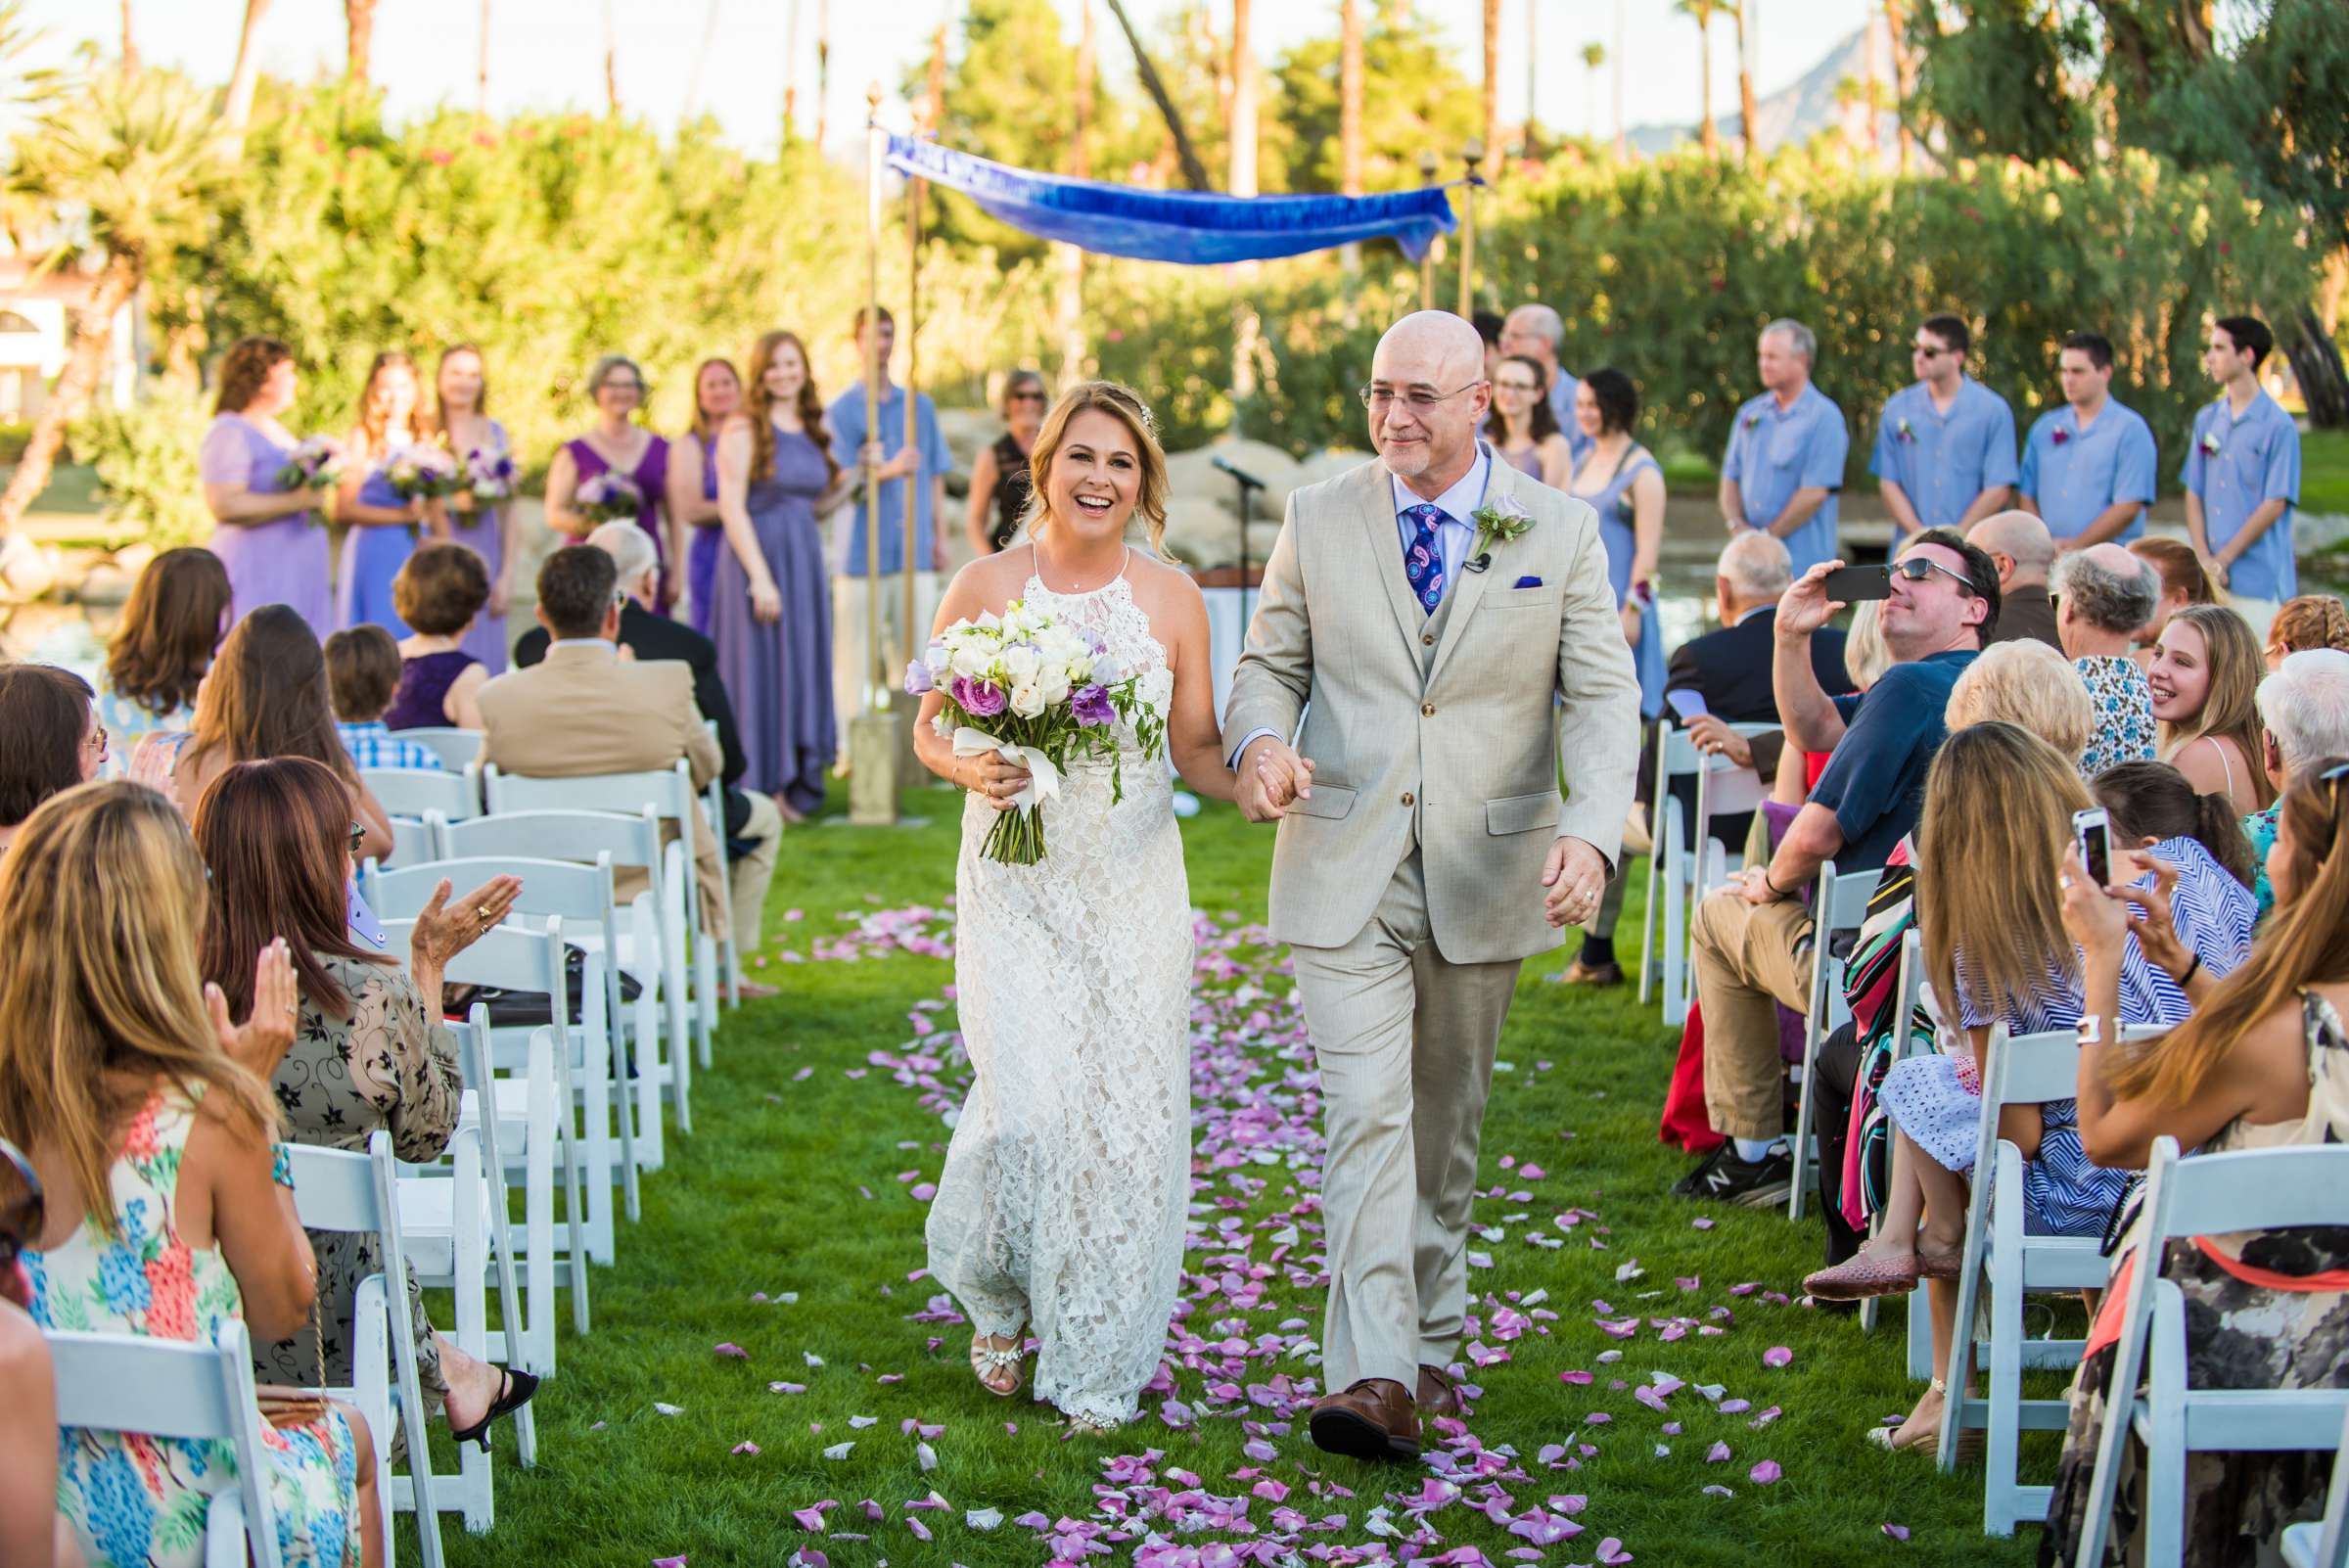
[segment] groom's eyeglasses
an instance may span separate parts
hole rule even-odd
[[[1358,389],[1358,397],[1365,409],[1378,410],[1399,398],[1415,411],[1431,410],[1441,403],[1486,384],[1481,378],[1450,392],[1438,392],[1427,387],[1415,387],[1399,392],[1395,389],[1373,385],[1363,385]]]

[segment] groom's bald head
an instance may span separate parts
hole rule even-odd
[[[1390,471],[1431,498],[1457,481],[1474,461],[1475,433],[1490,403],[1490,390],[1483,378],[1483,343],[1473,324],[1455,314],[1433,310],[1415,312],[1397,321],[1381,338],[1372,359],[1368,423],[1371,441]]]

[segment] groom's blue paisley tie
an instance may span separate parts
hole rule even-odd
[[[1441,602],[1445,585],[1445,572],[1442,554],[1438,544],[1438,528],[1448,515],[1434,504],[1420,503],[1406,509],[1403,515],[1415,526],[1416,530],[1405,550],[1406,576],[1413,593],[1427,615],[1432,615]]]

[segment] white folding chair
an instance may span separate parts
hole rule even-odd
[[[436,1506],[405,1259],[400,1236],[395,1169],[389,1132],[380,1129],[371,1134],[366,1154],[299,1144],[288,1145],[298,1218],[306,1230],[377,1234],[384,1268],[358,1283],[352,1308],[351,1384],[317,1391],[354,1405],[367,1419],[374,1435],[377,1488],[388,1553],[396,1538],[393,1513],[402,1501],[417,1518],[424,1568],[440,1568],[443,1558]],[[406,1437],[409,1488],[395,1499],[391,1462],[393,1410],[392,1378],[397,1384],[396,1417]]]
[[[1895,1063],[1916,1052],[1914,1033],[1910,1025],[1924,990],[1920,933],[1912,922],[1904,934],[1895,992],[1886,1004],[1894,1009],[1893,1058]],[[1913,1381],[1929,1378],[1931,1360],[1930,1324],[1922,1281],[1909,1295],[1907,1341],[1909,1374]],[[1863,1332],[1872,1332],[1881,1298],[1869,1297],[1861,1302],[1858,1317]],[[1875,1216],[1870,1224],[1871,1241],[1880,1226]]]
[[[732,906],[731,860],[724,849],[727,841],[724,782],[714,775],[706,788],[703,798],[706,815],[720,850],[718,856],[720,871],[720,901],[730,910]],[[720,967],[719,985],[723,991],[727,1007],[734,1008],[740,1005],[741,960],[740,934],[736,933],[718,946]]]
[[[1651,811],[1653,849],[1647,875],[1647,911],[1643,914],[1640,1002],[1645,1005],[1656,983],[1662,983],[1662,1020],[1669,1025],[1684,1024],[1693,992],[1687,943],[1692,903],[1727,871],[1728,852],[1710,837],[1712,818],[1755,809],[1768,793],[1751,768],[1738,768],[1726,758],[1699,753],[1687,731],[1660,722],[1655,784]],[[1695,780],[1695,810],[1685,817],[1670,791],[1673,781],[1685,778]],[[1730,727],[1742,735],[1765,733],[1776,725],[1741,722]]]
[[[2077,1088],[2079,1043],[2072,1028],[2014,1038],[2002,1023],[1993,1030],[1983,1071],[1983,1093],[1969,1195],[1938,1457],[1942,1471],[1954,1469],[1960,1432],[1986,1430],[1985,1531],[2009,1536],[2017,1523],[2044,1521],[2052,1488],[2019,1483],[2017,1458],[2023,1430],[2062,1430],[2070,1419],[2068,1399],[2024,1399],[2021,1380],[2025,1369],[2075,1368],[2086,1347],[2083,1338],[2027,1338],[2023,1324],[2026,1294],[2101,1288],[2109,1271],[2097,1238],[2027,1234],[2023,1157],[2017,1145],[1998,1135],[2001,1110],[2073,1098]],[[1977,1398],[1962,1394],[1975,1361],[1985,1366],[1985,1394]],[[1987,1287],[1987,1333],[1976,1321]],[[2123,1039],[2141,1038],[2154,1030],[2125,1029]]]
[[[506,773],[492,762],[484,770],[489,814],[541,810],[587,810],[634,816],[650,806],[665,825],[673,824],[676,840],[665,848],[661,872],[664,885],[669,880],[669,864],[675,864],[679,890],[682,917],[679,953],[689,968],[690,992],[681,987],[699,1065],[706,1071],[712,1063],[711,1032],[715,1020],[716,957],[703,931],[692,822],[704,808],[692,784],[690,764],[681,758],[671,769],[558,778],[530,777]],[[689,1130],[681,1109],[680,1124]]]
[[[2177,1140],[2165,1134],[2154,1141],[2143,1201],[2144,1220],[2129,1284],[2077,1562],[2101,1562],[2126,1445],[2133,1435],[2146,1450],[2142,1558],[2145,1568],[2183,1564],[2188,1455],[2193,1452],[2265,1453],[2325,1450],[2334,1446],[2349,1415],[2349,1387],[2310,1387],[2295,1389],[2189,1387],[2187,1312],[2183,1291],[2163,1274],[2169,1242],[2234,1232],[2339,1224],[2349,1181],[2349,1147],[2330,1145],[2241,1150],[2181,1159]],[[2337,1526],[2341,1508],[2336,1495],[2330,1511]],[[2136,1393],[2142,1372],[2147,1391]]]
[[[2288,1568],[2349,1568],[2349,1416],[2345,1418],[2332,1468],[2326,1508],[2320,1521],[2289,1525],[2284,1532],[2280,1551]]]
[[[1812,905],[1814,924],[1812,961],[1796,1125],[1791,1142],[1792,1185],[1788,1199],[1789,1219],[1802,1218],[1812,1153],[1813,1097],[1819,1042],[1852,1017],[1842,992],[1849,948],[1838,939],[1856,931],[1865,921],[1868,904],[1882,876],[1880,872],[1839,874],[1832,859],[1820,865]]]
[[[205,1519],[206,1568],[242,1568],[249,1560],[258,1568],[281,1568],[276,1523],[265,1478],[267,1472],[250,1340],[242,1319],[222,1321],[212,1345],[97,1333],[47,1331],[45,1335],[54,1367],[59,1426],[228,1444],[237,1458],[237,1484],[210,1497]],[[380,1450],[389,1434],[374,1434]]]
[[[570,1291],[574,1331],[582,1336],[590,1332],[582,1182],[569,1109],[576,1101],[570,1070],[572,1055],[566,1006],[558,999],[550,1008],[553,1024],[530,1032],[524,1076],[519,1082],[497,1080],[490,1061],[474,1064],[483,1071],[472,1081],[467,1119],[482,1126],[494,1116],[525,1132],[520,1153],[501,1139],[498,1167],[525,1171],[525,1220],[522,1238],[528,1307],[524,1360],[530,1369],[550,1378],[556,1370],[552,1302],[558,1258],[565,1265],[560,1284]],[[567,990],[560,919],[548,921],[543,931],[500,926],[449,960],[447,982],[489,986],[563,998]],[[567,1247],[556,1246],[553,1205],[558,1178],[565,1196]],[[403,941],[413,921],[386,921],[386,932]],[[468,1209],[461,1190],[449,1205],[460,1220]],[[509,1216],[501,1209],[496,1217],[504,1234],[512,1236]],[[471,1273],[478,1281],[486,1261],[476,1260]],[[402,1213],[410,1234],[418,1233],[417,1221]]]
[[[392,732],[395,738],[417,744],[432,750],[451,772],[462,772],[477,761],[483,741],[483,731],[452,726],[421,726]]]
[[[1717,818],[1750,815],[1768,799],[1769,789],[1752,766],[1739,766],[1725,756],[1712,755],[1696,774],[1693,819],[1698,855],[1694,861],[1690,897],[1697,897],[1726,880],[1728,871],[1742,863],[1742,844],[1734,851],[1712,831]],[[1728,726],[1734,733],[1748,738],[1776,730],[1775,723],[1740,722]]]
[[[447,821],[463,820],[481,814],[480,776],[476,769],[469,767],[459,772],[392,768],[362,768],[360,778],[388,814],[422,820],[427,812],[438,812]]]
[[[625,1060],[609,1023],[616,1014],[617,983],[608,983],[606,952],[613,950],[617,923],[613,905],[611,859],[607,853],[586,866],[570,860],[512,856],[471,857],[438,860],[388,872],[370,866],[362,878],[362,892],[379,918],[412,919],[427,905],[441,879],[460,890],[477,887],[499,875],[513,875],[523,882],[506,919],[527,926],[559,918],[572,937],[597,932],[600,942],[567,944],[582,952],[582,992],[578,1014],[567,1018],[573,1043],[572,1074],[579,1098],[587,1191],[587,1244],[591,1261],[607,1265],[615,1261],[615,1225],[611,1206],[614,1181],[621,1181],[626,1214],[633,1221],[639,1212],[632,1122],[625,1108]],[[496,1028],[491,1044],[508,1041],[524,1047],[531,1025]],[[613,1152],[613,1083],[622,1084],[618,1162]]]
[[[441,811],[430,810],[417,817],[389,812],[393,838],[393,851],[387,863],[402,867],[443,857],[442,838],[447,822]]]
[[[683,925],[687,892],[676,862],[677,846],[664,847],[658,814],[649,806],[630,815],[589,810],[539,810],[505,812],[448,826],[442,838],[447,857],[529,858],[587,863],[607,854],[613,866],[647,865],[652,885],[629,901],[625,920],[619,923],[606,971],[607,1012],[620,1052],[613,1070],[635,1120],[633,1154],[638,1170],[658,1170],[666,1158],[661,1097],[666,1090],[675,1103],[680,1132],[692,1131]],[[603,930],[574,921],[566,927],[566,942],[584,950],[603,941]],[[622,1006],[620,976],[636,981],[639,992],[632,1014]]]

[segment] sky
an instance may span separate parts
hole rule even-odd
[[[828,6],[833,18],[828,139],[834,153],[852,155],[868,81],[895,87],[908,65],[927,56],[931,29],[961,8],[947,0],[612,0],[622,110],[668,127],[689,111],[714,113],[731,140],[751,151],[770,151],[778,141],[786,58],[794,48],[788,18],[798,11],[802,134],[812,134],[816,16]],[[1589,123],[1582,45],[1595,39],[1614,51],[1617,7],[1624,13],[1623,58],[1629,123],[1694,121],[1701,92],[1694,26],[1665,0],[1501,0],[1500,115],[1513,121],[1525,112],[1527,8],[1538,13],[1538,104],[1542,123],[1575,132]],[[490,0],[489,97],[492,112],[603,108],[601,11],[594,0]],[[373,70],[397,117],[446,102],[469,108],[475,100],[482,0],[378,0]],[[129,0],[141,57],[178,68],[202,81],[225,82],[233,64],[245,0]],[[1753,0],[1757,92],[1784,87],[1864,22],[1872,0]],[[334,0],[275,0],[260,26],[263,70],[297,80],[343,69],[343,7]],[[113,52],[118,35],[117,5],[97,0],[30,0],[25,13],[53,58],[87,38]],[[1253,27],[1260,61],[1337,23],[1337,0],[1255,0]],[[1481,73],[1479,0],[1417,0],[1422,13],[1438,20],[1471,81]],[[1725,22],[1715,26],[1715,108],[1733,112],[1737,89],[1730,29]],[[1092,0],[1105,71],[1123,79],[1130,61],[1106,7]],[[1128,10],[1148,40],[1180,0],[1128,0]],[[1598,87],[1599,129],[1612,131],[1611,69]],[[1055,0],[1073,40],[1082,0]],[[1228,27],[1229,0],[1212,0],[1221,26]]]

